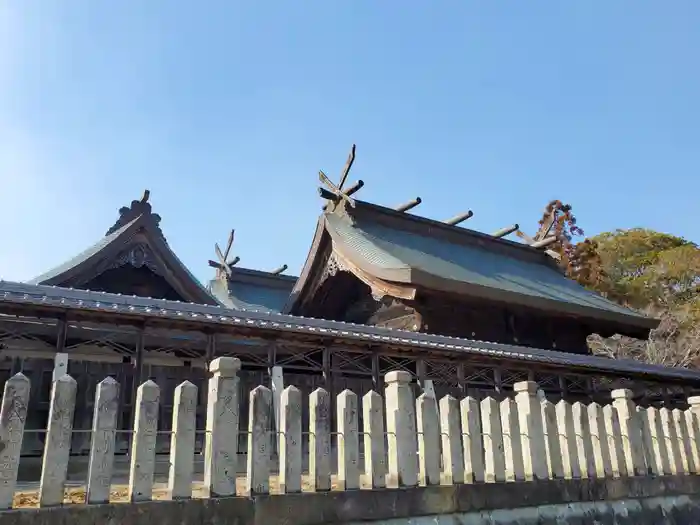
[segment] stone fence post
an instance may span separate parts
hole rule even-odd
[[[0,509],[7,509],[12,507],[16,485],[25,424],[27,417],[27,410],[30,392],[30,380],[21,373],[17,373],[5,382],[0,413]]]
[[[65,483],[67,478],[67,471],[70,453],[77,386],[76,381],[68,375],[64,375],[53,382],[52,386],[49,418],[43,457],[40,484],[40,506],[54,506],[63,504]]]
[[[646,470],[642,437],[641,427],[635,404],[632,399],[633,395],[632,391],[628,389],[617,389],[612,391],[613,405],[617,412],[622,440],[622,448],[627,474],[631,476],[636,475],[644,475]]]
[[[405,371],[393,371],[385,374],[385,405],[387,425],[388,459],[388,466],[390,486],[410,487],[418,485],[417,436],[415,418],[415,405],[410,373]]]
[[[208,384],[204,471],[204,485],[209,497],[236,496],[236,474],[238,466],[239,422],[239,381],[240,360],[232,357],[219,357],[211,362],[209,368],[211,375]]]
[[[514,387],[521,438],[524,473],[526,481],[548,479],[548,473],[542,417],[540,401],[537,395],[538,385],[532,381],[523,381],[515,383]]]

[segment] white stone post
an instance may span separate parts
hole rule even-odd
[[[522,454],[525,479],[529,481],[547,479],[548,474],[541,408],[541,401],[537,398],[538,387],[537,383],[532,381],[522,381],[514,384],[515,398],[521,435]]]
[[[277,451],[279,452],[282,438],[281,421],[281,397],[284,390],[284,381],[283,368],[280,366],[274,366],[271,370],[271,386],[274,414],[274,420],[276,435],[276,439],[274,440]],[[282,468],[280,464],[280,473]]]
[[[309,475],[312,491],[329,491],[331,487],[331,442],[330,431],[331,423],[330,394],[322,388],[318,388],[311,393],[309,400],[309,418],[310,422],[309,435]]]
[[[209,497],[236,496],[236,475],[238,464],[239,426],[239,380],[240,360],[232,357],[219,357],[210,363],[209,370],[212,375],[208,382],[207,411],[205,440],[204,485]]]
[[[388,459],[388,470],[390,485],[397,485],[401,487],[408,487],[417,486],[418,480],[417,436],[415,418],[415,404],[411,381],[411,374],[405,371],[393,371],[385,374],[385,404],[387,424]]]
[[[608,441],[608,447],[610,455],[612,475],[617,478],[626,476],[626,468],[620,430],[618,417],[615,408],[611,405],[605,405],[603,408],[603,414],[606,434]]]
[[[522,449],[521,433],[520,429],[516,403],[512,398],[507,398],[500,402],[501,424],[503,435],[503,447],[505,459],[506,481],[521,481],[525,479],[524,472],[524,465]]]
[[[464,461],[461,434],[462,435],[459,408],[459,400],[448,394],[439,401],[439,409],[441,424],[442,451],[443,457],[443,483],[448,484],[455,484],[464,483]]]
[[[648,421],[654,460],[655,473],[660,475],[671,474],[670,458],[659,410],[653,407],[646,408],[646,415]]]
[[[159,410],[160,390],[155,382],[148,380],[137,388],[136,407],[131,450],[128,494],[131,502],[146,501],[151,501],[155,466],[155,452],[157,436]]]
[[[280,401],[280,428],[281,434],[279,454],[279,484],[281,493],[296,493],[301,492],[302,462],[302,398],[300,390],[293,386],[288,386],[282,393]]]
[[[700,473],[700,423],[693,410],[692,404],[691,407],[684,412],[689,438],[689,444],[692,461],[689,461],[689,465],[692,470],[691,473],[696,474]]]
[[[564,474],[559,433],[557,425],[555,405],[546,399],[541,401],[540,407],[543,425],[545,448],[549,477],[552,479],[564,479]]]
[[[270,460],[270,433],[271,427],[272,397],[271,390],[263,386],[258,386],[250,392],[249,401],[248,441],[247,456],[246,495],[251,496],[269,494]]]
[[[502,482],[506,480],[506,473],[500,405],[495,399],[488,397],[481,401],[480,405],[481,411],[481,420],[483,436],[485,481],[490,483],[497,482]]]
[[[647,410],[642,407],[637,406],[636,408],[640,424],[645,461],[647,473],[658,475],[656,460],[654,452],[652,433]]]
[[[612,391],[613,405],[617,412],[619,422],[627,474],[631,476],[636,475],[644,475],[646,470],[641,432],[641,427],[635,405],[632,400],[633,394],[631,390],[627,389],[617,389]]]
[[[53,382],[52,386],[48,425],[43,456],[40,483],[40,506],[45,507],[63,504],[65,483],[67,476],[67,469],[69,460],[77,387],[76,381],[68,375],[64,375]]]
[[[604,416],[602,407],[597,403],[593,402],[587,408],[592,448],[591,447],[594,471],[594,476],[600,478],[604,478],[612,475],[612,469],[608,438],[606,433]]]
[[[464,479],[466,483],[480,482],[484,482],[484,458],[483,443],[481,427],[481,419],[478,401],[472,397],[469,396],[461,400],[460,404],[462,437],[464,456],[464,468],[465,474]]]
[[[555,409],[560,441],[560,446],[562,457],[564,475],[565,479],[576,479],[581,478],[581,474],[578,450],[577,446],[572,407],[566,400],[560,400],[556,405]]]
[[[117,419],[119,407],[119,396],[120,386],[114,378],[107,377],[97,385],[94,406],[91,441],[86,492],[86,503],[91,504],[100,504],[109,502],[112,475],[114,459]]]
[[[582,478],[591,477],[595,477],[595,466],[593,458],[592,443],[587,410],[586,406],[579,402],[572,404],[572,410],[574,426],[576,446],[579,460],[579,467]]]
[[[424,393],[416,399],[416,414],[418,430],[418,445],[419,467],[420,477],[426,486],[433,485],[438,485],[440,482],[440,426],[436,399],[425,393]]]
[[[174,395],[170,452],[170,462],[168,488],[171,499],[189,499],[192,495],[192,486],[194,466],[194,459],[196,432],[196,411],[198,399],[198,388],[190,381],[185,381],[176,387]]]
[[[663,407],[659,411],[664,437],[665,445],[669,458],[671,474],[679,474],[683,472],[682,464],[675,425],[674,425],[671,411],[667,408]]]
[[[52,382],[55,382],[56,380],[64,375],[68,374],[68,365],[69,357],[67,353],[56,353],[54,359],[54,367],[52,377]]]
[[[373,391],[369,391],[362,398],[363,418],[363,431],[365,475],[372,488],[384,488],[387,469],[385,455],[383,400],[379,394]]]
[[[338,452],[337,479],[339,487],[345,490],[360,489],[359,454],[358,417],[358,400],[356,394],[346,389],[337,396],[337,434]]]
[[[8,509],[12,507],[16,486],[20,456],[30,394],[30,380],[21,373],[17,373],[5,382],[0,413],[0,509]]]
[[[689,433],[683,411],[677,408],[672,410],[672,418],[676,429],[678,445],[683,472],[688,473],[692,472],[690,466],[692,462],[692,452],[690,448],[689,437]]]

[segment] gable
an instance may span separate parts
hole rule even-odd
[[[104,238],[68,261],[30,281],[31,284],[42,284],[65,287],[88,289],[92,286],[101,291],[117,293],[127,293],[147,290],[161,298],[177,298],[184,301],[205,304],[218,304],[180,260],[169,246],[159,226],[160,216],[153,214],[148,199],[149,193],[148,190],[140,201],[132,201],[131,206],[120,208],[120,218],[107,232]]]

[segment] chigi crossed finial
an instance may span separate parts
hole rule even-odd
[[[351,207],[355,207],[355,201],[350,196],[363,187],[364,183],[361,179],[351,187],[344,189],[344,186],[355,159],[355,152],[356,146],[353,144],[349,155],[340,177],[338,185],[334,184],[326,175],[323,171],[319,171],[319,181],[327,187],[320,187],[319,192],[322,198],[326,199],[336,204],[342,201],[346,203]]]
[[[241,258],[237,256],[230,260],[228,259],[234,240],[235,230],[232,228],[225,250],[222,252],[218,243],[215,243],[215,252],[219,261],[209,260],[209,266],[216,268],[224,273],[228,276],[231,276],[232,272],[231,268],[237,264]]]

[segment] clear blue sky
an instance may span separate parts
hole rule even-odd
[[[358,157],[350,180],[365,179],[361,198],[391,206],[420,195],[425,202],[415,211],[440,220],[472,208],[471,227],[488,232],[517,221],[532,232],[547,200],[558,198],[571,203],[586,234],[641,225],[700,240],[698,197],[700,158],[700,1],[419,1],[377,0],[229,1],[121,0],[6,0],[0,4],[0,219],[0,277],[25,280],[71,257],[99,239],[117,218],[117,210],[149,188],[170,244],[200,280],[210,279],[214,241],[224,243],[231,227],[236,227],[240,265],[267,270],[286,262],[297,273],[307,253],[321,205],[316,192],[319,168],[336,178],[354,141]]]

